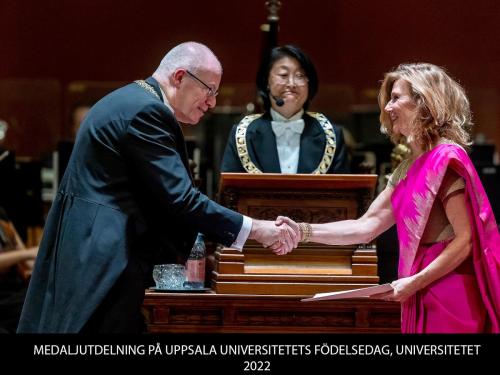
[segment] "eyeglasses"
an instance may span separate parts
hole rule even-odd
[[[279,84],[285,85],[286,84],[290,81],[290,78],[292,78],[295,85],[298,86],[303,86],[307,85],[309,80],[308,80],[307,76],[302,73],[297,73],[293,75],[286,73],[281,74],[277,73],[273,73],[273,77],[274,77],[276,83]]]
[[[208,89],[207,96],[210,97],[215,97],[218,95],[219,91],[213,87],[210,86],[204,82],[195,75],[188,70],[186,70],[186,72],[190,77],[194,79],[200,83]]]
[[[287,84],[290,80],[291,77],[293,81],[296,86],[303,86],[307,85],[309,80],[308,79],[304,74],[300,73],[294,74],[296,75],[286,74],[275,74],[277,73],[273,74],[273,75],[277,84]]]

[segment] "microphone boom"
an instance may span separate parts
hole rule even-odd
[[[270,95],[275,102],[278,107],[279,107],[283,106],[285,102],[284,103],[284,99]]]

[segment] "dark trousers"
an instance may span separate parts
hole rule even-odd
[[[102,333],[145,333],[147,328],[144,317],[141,311],[145,290],[148,286],[152,267],[143,263],[134,260],[130,260],[128,265],[102,302],[84,326],[80,332],[85,334]]]

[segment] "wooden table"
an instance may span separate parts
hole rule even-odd
[[[301,302],[301,299],[310,296],[286,295],[259,295],[217,294],[212,291],[203,293],[170,293],[156,292],[148,290],[145,295],[143,310],[146,316],[149,331],[153,333],[396,333],[400,332],[400,304],[396,302],[360,299]]]

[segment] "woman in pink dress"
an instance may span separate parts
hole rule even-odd
[[[373,202],[366,213],[359,219],[320,224],[295,223],[287,217],[279,217],[276,223],[287,222],[293,225],[296,231],[300,231],[302,240],[335,245],[367,243],[392,226],[397,225],[400,248],[398,279],[392,282],[393,290],[377,297],[402,302],[402,333],[459,333],[500,332],[500,236],[490,204],[476,172],[465,150],[471,144],[469,132],[472,125],[469,102],[462,87],[445,73],[442,68],[429,64],[402,64],[396,69],[386,74],[379,93],[380,117],[382,128],[395,143],[406,142],[412,153],[394,172],[387,187]]]

